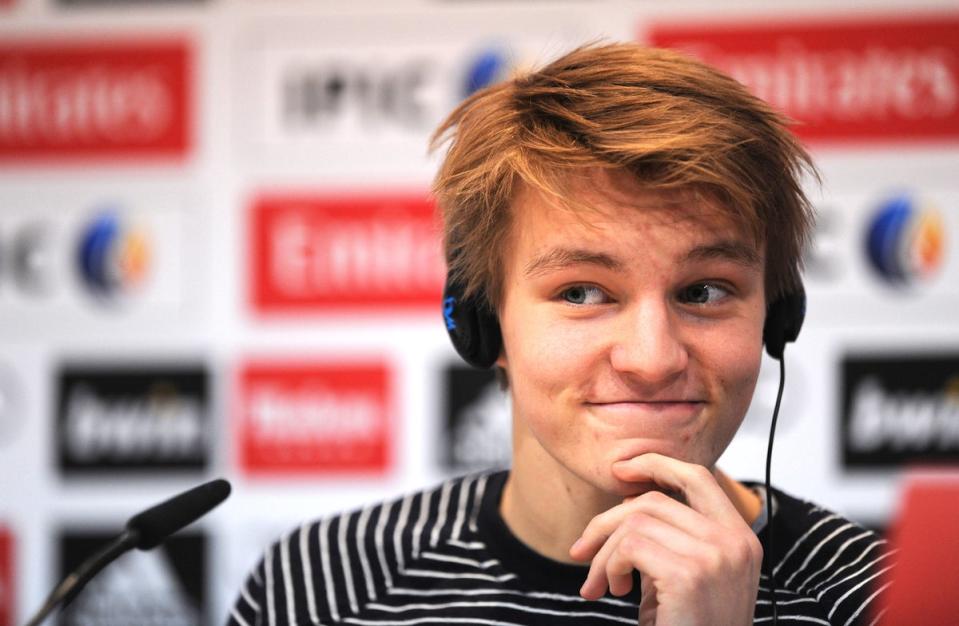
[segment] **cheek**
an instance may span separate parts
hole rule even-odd
[[[741,334],[728,332],[716,340],[725,344],[723,349],[714,351],[716,357],[711,366],[712,371],[717,373],[717,382],[725,391],[729,405],[728,410],[732,416],[741,419],[744,415],[749,404],[758,378],[762,355],[761,336],[751,326],[740,330]],[[736,342],[730,342],[730,337],[741,337]]]
[[[584,338],[581,333],[572,333],[562,324],[538,322],[513,329],[512,336],[503,336],[508,346],[508,368],[511,374],[511,382],[515,380],[514,391],[524,395],[535,395],[539,399],[554,398],[570,388],[573,383],[581,379],[580,374],[586,367]]]

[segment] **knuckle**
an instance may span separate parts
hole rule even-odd
[[[693,479],[697,481],[701,481],[708,480],[713,478],[713,474],[705,466],[699,465],[692,465],[690,468],[690,473]]]
[[[608,525],[608,518],[609,512],[607,511],[596,516],[589,522],[583,531],[582,537],[591,539],[606,535],[605,529]]]
[[[723,552],[717,549],[706,550],[701,553],[699,561],[701,566],[699,573],[703,578],[708,579],[714,578],[718,575],[722,574],[727,565],[727,560]]]
[[[697,567],[685,567],[680,569],[677,573],[675,582],[680,588],[684,589],[688,592],[692,592],[697,590],[703,586],[703,575],[702,570]]]
[[[630,534],[625,536],[620,543],[620,551],[624,553],[631,554],[642,550],[646,541],[641,535],[635,534]]]
[[[637,501],[648,504],[659,505],[667,502],[672,499],[661,491],[649,491],[637,497]]]
[[[647,516],[640,512],[633,512],[625,518],[622,525],[626,531],[640,531],[646,524]]]

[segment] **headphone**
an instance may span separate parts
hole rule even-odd
[[[477,368],[486,369],[492,367],[499,355],[502,347],[502,336],[498,320],[487,298],[482,293],[467,299],[464,295],[464,286],[448,274],[443,294],[442,304],[445,327],[456,351],[467,363]],[[781,361],[786,343],[795,341],[802,326],[806,310],[806,298],[801,282],[798,289],[787,293],[768,305],[763,330],[763,341],[767,353],[773,358]]]

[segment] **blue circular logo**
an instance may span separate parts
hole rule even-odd
[[[945,229],[941,215],[936,208],[928,204],[921,204],[911,195],[903,194],[894,197],[879,206],[869,226],[865,243],[867,256],[872,266],[882,278],[893,284],[908,284],[930,277],[942,266],[945,244]]]
[[[109,297],[131,289],[140,284],[145,277],[149,263],[149,247],[146,236],[140,231],[125,227],[114,212],[107,212],[96,217],[83,231],[77,251],[77,259],[79,271],[84,284],[91,292],[100,297]]]

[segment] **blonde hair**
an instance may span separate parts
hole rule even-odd
[[[581,46],[546,66],[474,93],[459,105],[436,130],[430,143],[433,150],[450,143],[433,185],[444,226],[444,247],[451,276],[462,285],[467,296],[483,295],[493,310],[501,297],[502,281],[501,253],[509,233],[511,200],[520,183],[564,202],[571,173],[594,167],[626,171],[651,190],[690,191],[707,195],[739,221],[758,242],[766,244],[766,292],[768,301],[799,288],[802,254],[810,236],[813,220],[810,204],[800,185],[804,171],[818,178],[809,155],[790,132],[785,119],[735,80],[700,62],[673,51],[647,48],[634,43]]]

